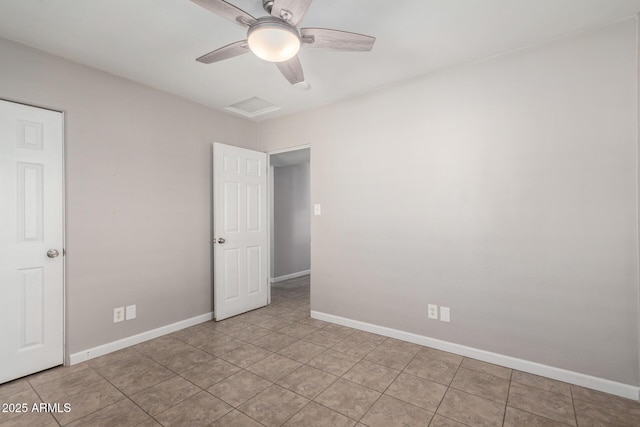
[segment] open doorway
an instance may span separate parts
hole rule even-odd
[[[309,310],[310,281],[310,221],[311,217],[310,194],[310,147],[305,146],[269,153],[270,177],[270,216],[270,281],[271,285],[270,302],[302,309]]]

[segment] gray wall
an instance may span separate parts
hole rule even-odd
[[[312,309],[634,385],[640,384],[639,362],[637,157],[638,143],[636,19],[630,19],[602,29],[494,58],[441,71],[371,95],[260,124],[261,149],[267,151],[311,143],[311,203],[322,203],[322,216],[312,216]],[[451,306],[451,324],[427,320],[427,303]]]
[[[0,93],[3,98],[64,111],[66,137],[67,235],[67,351],[72,353],[212,311],[212,289],[210,248],[211,218],[210,205],[211,142],[215,141],[252,148],[258,141],[255,123],[223,114],[171,95],[4,40],[0,39]],[[113,308],[137,303],[137,319],[116,324],[112,324]]]
[[[310,163],[303,163],[294,165],[277,167],[274,168],[274,242],[274,277],[278,277],[305,271],[310,269]]]

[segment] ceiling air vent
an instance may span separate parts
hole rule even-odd
[[[243,115],[247,117],[255,117],[270,112],[275,111],[280,109],[280,107],[274,105],[269,102],[257,97],[253,97],[233,104],[224,108],[227,110],[232,111]]]

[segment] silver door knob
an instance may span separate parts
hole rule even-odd
[[[216,241],[220,244],[222,244],[226,242],[227,241],[223,238],[220,238]]]
[[[47,257],[51,258],[55,258],[59,256],[59,251],[55,249],[51,249],[47,251]]]

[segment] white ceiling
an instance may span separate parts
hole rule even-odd
[[[306,91],[294,89],[273,65],[248,54],[211,65],[196,63],[195,58],[224,45],[246,38],[244,29],[186,0],[1,0],[0,5],[0,36],[164,90],[217,109],[256,96],[280,106],[280,110],[254,118],[260,120],[314,107],[361,94],[442,68],[479,59],[595,27],[638,14],[640,10],[639,0],[315,0],[300,26],[332,28],[376,36],[377,40],[371,53],[350,53],[311,49],[301,50],[300,57],[310,89]],[[260,0],[229,0],[236,6],[257,17],[265,15]]]

